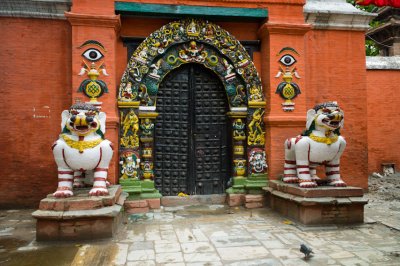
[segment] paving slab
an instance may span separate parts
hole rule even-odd
[[[352,226],[345,226],[303,227],[267,208],[256,210],[248,210],[240,208],[197,206],[199,207],[181,208],[168,210],[162,209],[149,215],[135,215],[127,216],[118,235],[114,239],[102,241],[45,244],[34,241],[35,233],[35,220],[30,217],[30,210],[0,211],[0,244],[4,250],[0,250],[0,264],[7,259],[20,263],[15,265],[27,265],[21,260],[26,256],[37,265],[47,265],[37,256],[48,249],[67,265],[78,258],[84,247],[95,252],[95,250],[104,251],[106,247],[113,247],[114,252],[92,254],[93,257],[114,256],[110,259],[116,266],[143,265],[179,265],[189,266],[202,265],[296,265],[400,265],[400,231],[383,223],[385,217],[374,217],[378,222]],[[307,261],[299,250],[301,242],[312,248],[315,254]],[[47,259],[53,262],[51,253]],[[92,247],[103,247],[97,249]]]

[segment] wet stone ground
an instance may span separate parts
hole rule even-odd
[[[164,208],[152,213],[127,216],[117,236],[110,240],[78,242],[35,242],[35,220],[31,218],[31,210],[0,210],[0,265],[119,265],[123,266],[138,265],[272,265],[400,265],[400,211],[397,200],[388,200],[374,190],[366,195],[370,200],[370,204],[366,206],[365,223],[361,225],[343,226],[305,227],[286,219],[267,208],[254,210],[248,210],[241,208],[231,208],[221,205]],[[314,255],[306,261],[303,254],[299,252],[300,244],[305,244],[313,249]],[[386,187],[385,180],[379,180],[379,186]]]

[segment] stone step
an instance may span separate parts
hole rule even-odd
[[[221,204],[225,204],[226,200],[226,194],[213,194],[209,195],[191,195],[180,197],[182,196],[166,196],[161,198],[161,205],[166,207],[183,206],[209,205]]]

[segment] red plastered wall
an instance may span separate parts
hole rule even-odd
[[[0,30],[1,34],[0,51],[0,64],[3,68],[0,72],[0,112],[3,116],[0,123],[1,140],[0,163],[1,178],[0,187],[0,208],[25,207],[36,207],[39,201],[49,193],[54,192],[57,186],[57,173],[51,147],[61,130],[61,112],[71,104],[71,55],[70,24],[65,20],[10,18],[0,18]]]

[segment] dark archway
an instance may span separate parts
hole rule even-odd
[[[180,192],[191,194],[219,194],[224,193],[228,181],[231,176],[231,137],[229,133],[229,119],[226,115],[229,109],[223,84],[213,72],[198,64],[185,64],[169,73],[160,84],[157,99],[157,110],[159,114],[155,122],[154,149],[155,187],[164,195],[176,195]]]

